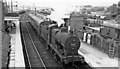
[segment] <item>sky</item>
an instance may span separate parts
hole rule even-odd
[[[18,5],[24,6],[22,5],[27,6],[34,7],[32,6],[39,7],[50,7],[54,8],[55,11],[53,12],[52,13],[49,17],[50,17],[55,20],[59,22],[59,24],[63,23],[64,22],[60,19],[66,16],[64,15],[68,13],[73,10],[74,10],[74,9],[76,6],[85,5],[100,6],[109,6],[115,3],[116,5],[120,0],[16,0],[12,0],[13,1],[13,2],[17,1],[18,3]],[[6,0],[9,2],[11,1],[11,0]]]

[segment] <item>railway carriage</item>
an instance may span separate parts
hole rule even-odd
[[[41,22],[42,22],[47,19],[42,17],[40,19],[40,15],[39,17],[34,16],[36,15],[30,14],[29,15],[29,21],[34,28],[37,32],[39,34],[40,33],[39,29],[41,28],[39,27]]]

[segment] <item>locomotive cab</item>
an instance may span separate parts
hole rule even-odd
[[[51,39],[53,38],[52,34],[52,30],[56,28],[58,28],[58,24],[50,24],[48,27],[48,33],[49,33],[48,37],[48,41],[50,44],[53,40]]]

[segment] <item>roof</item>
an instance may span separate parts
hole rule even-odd
[[[85,26],[88,28],[100,31],[100,28],[102,27],[91,27]]]
[[[5,17],[4,20],[19,20],[19,17]]]
[[[70,16],[71,17],[75,16],[76,17],[87,17],[87,15],[85,14],[81,14],[77,12],[73,12]]]
[[[112,20],[113,21],[110,20],[108,21],[104,21],[102,25],[101,23],[101,25],[114,28],[119,29],[120,29],[120,23],[119,25],[116,21]]]

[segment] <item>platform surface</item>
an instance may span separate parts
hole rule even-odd
[[[12,56],[10,57],[10,64],[9,64],[9,67],[15,67],[15,69],[17,69],[18,67],[22,67],[22,69],[24,69],[25,68],[25,61],[24,61],[23,49],[22,49],[21,36],[20,35],[22,34],[20,32],[19,20],[15,22],[16,25],[16,32],[13,31],[13,32],[10,33],[10,36],[11,36],[11,52],[10,55]],[[15,32],[13,33],[13,32]]]
[[[120,63],[120,61],[117,60],[119,59],[117,58],[108,58],[110,57],[106,54],[98,50],[90,45],[83,42],[82,41],[81,47],[78,52],[84,56],[87,63],[88,63],[93,67],[118,67],[118,63],[119,61]]]
[[[16,22],[16,27],[17,25],[16,30],[16,42],[15,47],[16,45],[15,50],[15,67],[25,67],[24,57],[23,52],[21,40],[21,36],[20,29],[19,22],[20,21]]]

